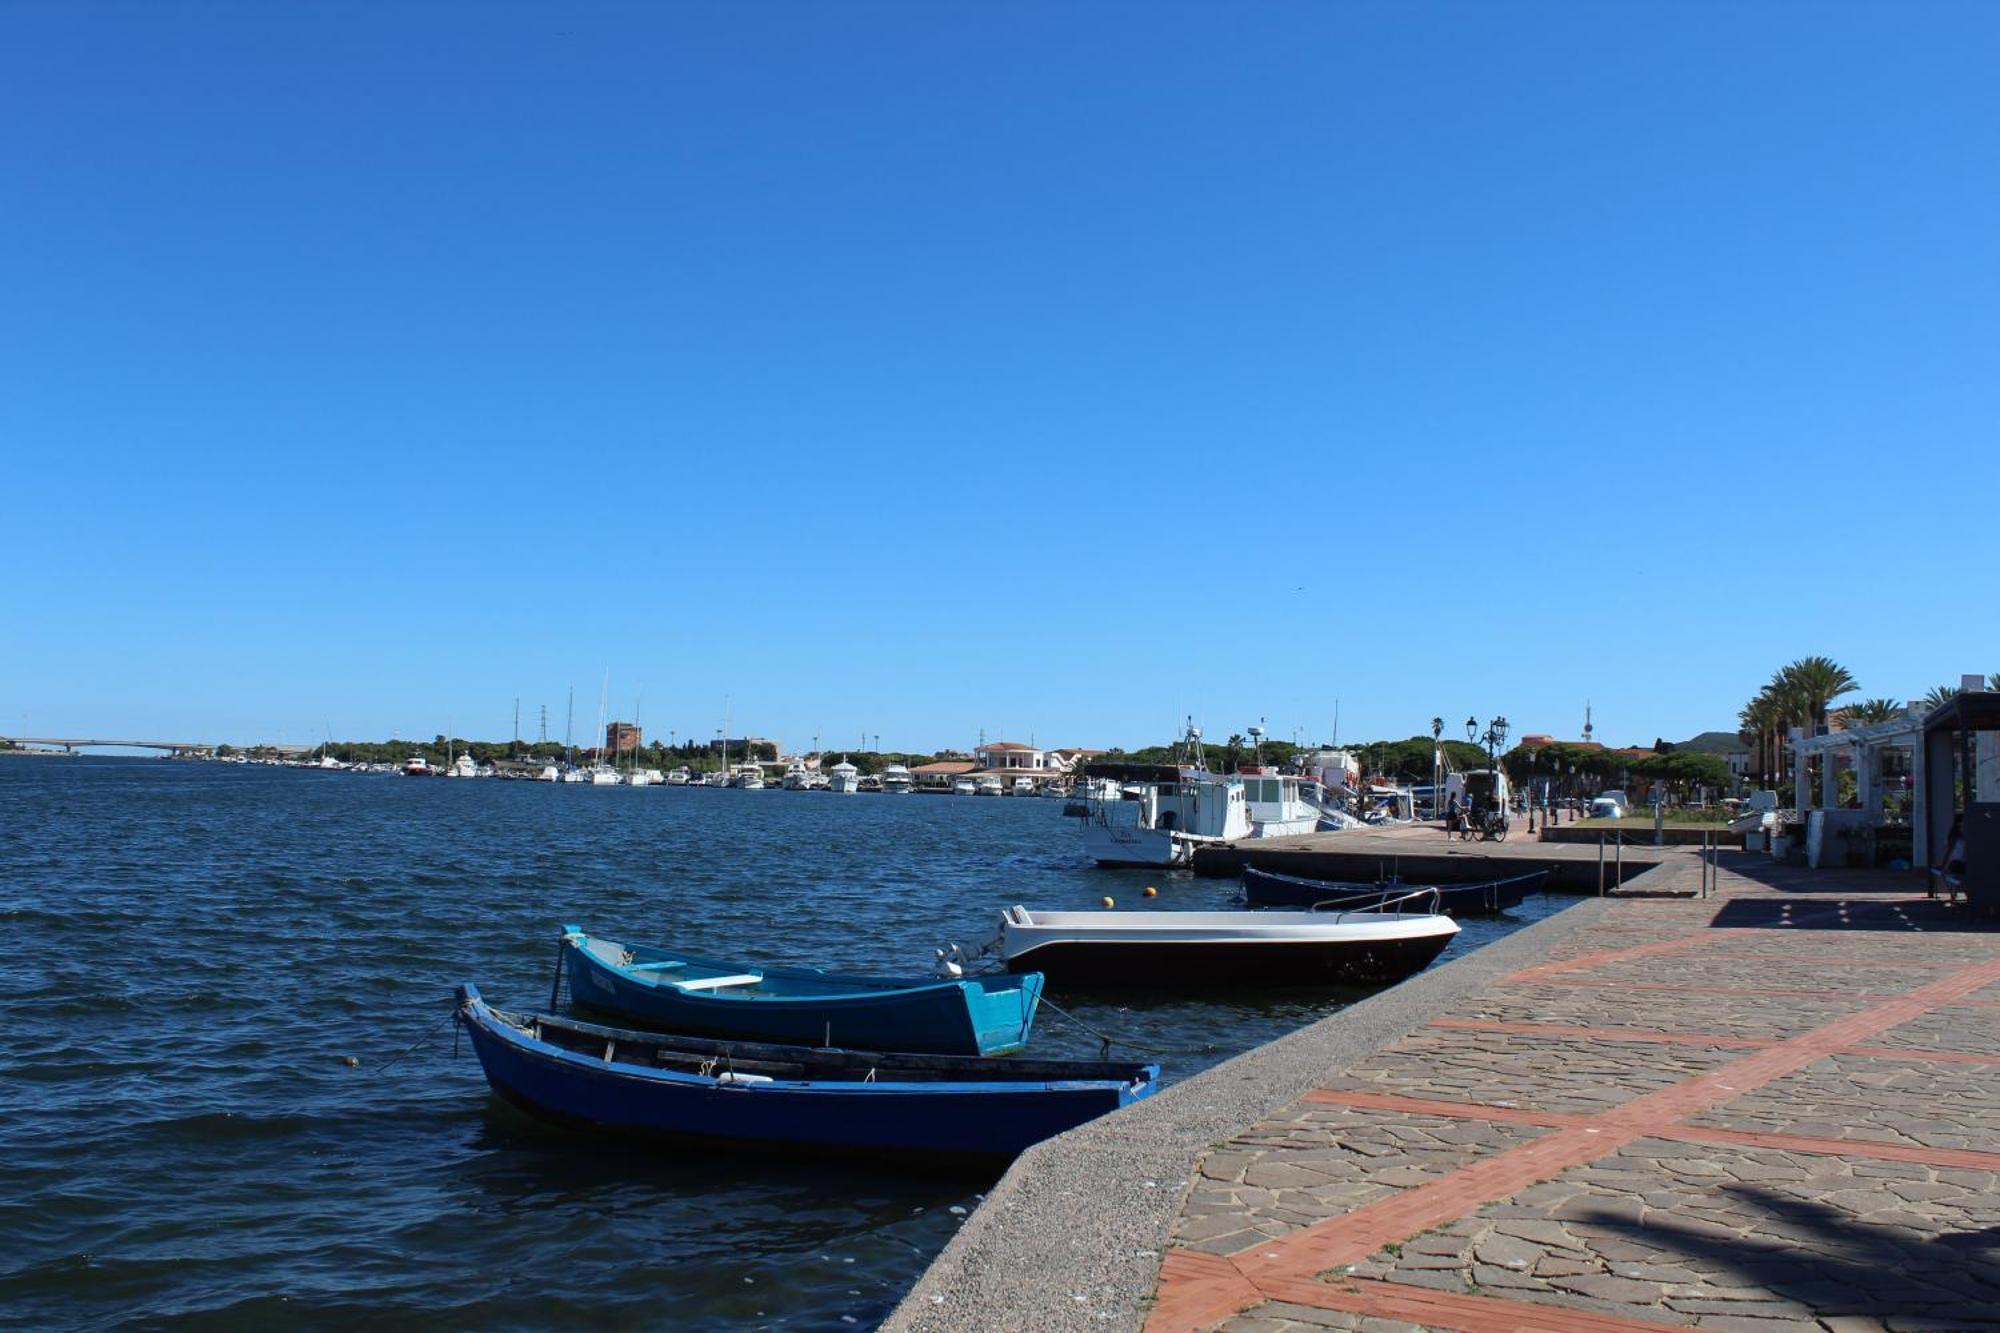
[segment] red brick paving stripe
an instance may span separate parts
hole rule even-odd
[[[1820,957],[1810,954],[1702,953],[1689,960],[1695,962],[1725,962],[1776,963],[1919,970],[1947,970],[1966,965],[1964,961],[1936,960],[1916,961],[1876,956]]]
[[[1695,1115],[1799,1070],[1847,1046],[1854,1045],[2000,979],[2000,959],[1960,970],[1900,997],[1836,1019],[1668,1087],[1610,1109],[1596,1118],[1598,1124],[1654,1128]]]
[[[1231,1256],[1240,1270],[1261,1286],[1264,1277],[1309,1276],[1366,1258],[1388,1244],[1399,1242],[1468,1215],[1486,1202],[1506,1198],[1568,1170],[1610,1154],[1642,1136],[1638,1127],[1566,1128],[1481,1159],[1428,1183],[1416,1186]]]
[[[1429,1027],[1538,1037],[1593,1040],[1651,1042],[1708,1046],[1730,1049],[1757,1049],[1776,1044],[1779,1038],[1755,1039],[1716,1034],[1619,1027],[1584,1027],[1569,1025],[1442,1018],[1432,1020]],[[1919,1048],[1904,1048],[1855,1045],[1837,1049],[1833,1054],[1874,1058],[1977,1064],[2000,1064],[2000,1054]]]
[[[1926,1147],[1860,1139],[1841,1139],[1701,1126],[1675,1125],[1657,1131],[1647,1136],[1676,1141],[1725,1144],[1831,1156],[1907,1162],[1940,1167],[2000,1171],[2000,1153]]]
[[[1614,989],[1633,991],[1725,996],[1740,995],[1751,996],[1817,998],[1835,998],[1862,1001],[1876,1001],[1901,998],[1893,994],[1839,990],[1825,990],[1699,986],[1659,983],[1638,983],[1614,979],[1583,977],[1557,977],[1532,983],[1538,985]]]
[[[1651,1333],[1674,1325],[1630,1319],[1497,1296],[1449,1293],[1370,1279],[1343,1278],[1331,1283],[1307,1279],[1269,1279],[1260,1284],[1267,1296],[1298,1305],[1475,1333]]]
[[[1429,1027],[1536,1037],[1700,1045],[1734,1049],[1754,1049],[1770,1045],[1777,1039],[1755,1039],[1713,1034],[1678,1032],[1654,1029],[1573,1026],[1569,1025],[1441,1018],[1432,1020]]]
[[[1211,1324],[1268,1299],[1227,1257],[1186,1249],[1172,1249],[1164,1256],[1154,1305],[1144,1324],[1147,1333],[1184,1333]]]
[[[1859,1056],[1871,1058],[1975,1064],[2000,1064],[2000,1054],[1994,1054],[1925,1048],[1905,1048],[1858,1045],[1840,1048],[1835,1054],[1847,1056]]]
[[[1597,951],[1565,960],[1535,965],[1509,975],[1504,980],[1509,983],[1523,984],[1541,978],[1612,963],[1685,951],[1707,940],[1707,935],[1698,933],[1625,948]]]
[[[2000,981],[2000,959],[1962,969],[1910,993],[1838,1019],[1592,1117],[1587,1122],[1509,1148],[1428,1182],[1260,1244],[1229,1258],[1230,1266],[1248,1281],[1248,1290],[1212,1264],[1177,1265],[1172,1281],[1164,1264],[1150,1333],[1176,1333],[1219,1321],[1258,1302],[1253,1295],[1275,1281],[1306,1278],[1367,1257],[1384,1246],[1467,1216],[1487,1201],[1505,1198],[1571,1168],[1612,1154],[1635,1140],[1671,1131],[1717,1133],[1674,1123],[1800,1070],[1831,1053]],[[1791,1137],[1797,1143],[1833,1143],[1841,1155],[1868,1156],[1868,1149],[1901,1147],[1720,1130],[1764,1142]],[[1416,1098],[1397,1098],[1434,1113],[1436,1108]]]
[[[1338,1089],[1316,1089],[1305,1093],[1301,1101],[1357,1109],[1433,1115],[1457,1119],[1472,1119],[1555,1128],[1575,1128],[1593,1123],[1594,1117],[1589,1115],[1549,1112],[1487,1104],[1463,1103],[1394,1094]]]

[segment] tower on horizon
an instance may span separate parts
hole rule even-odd
[[[1593,734],[1592,713],[1590,702],[1586,701],[1586,719],[1583,727],[1582,738],[1585,743],[1589,743],[1592,739]]]

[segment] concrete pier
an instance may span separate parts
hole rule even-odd
[[[1527,835],[1522,819],[1505,842],[1462,841],[1446,835],[1436,823],[1299,835],[1202,847],[1195,855],[1192,868],[1198,876],[1234,878],[1248,865],[1274,872],[1320,879],[1372,882],[1393,877],[1419,884],[1453,884],[1495,879],[1546,868],[1552,891],[1595,894],[1599,884],[1600,840],[1543,842]],[[1610,835],[1603,840],[1604,882],[1611,889],[1662,864],[1664,852],[1625,829],[1623,839]]]
[[[1588,1333],[1686,1327],[1771,1333],[1996,1327],[2000,1311],[2000,931],[1927,899],[1910,876],[1784,869],[1759,856],[1728,853],[1715,898],[1594,899],[1030,1152],[1017,1163],[889,1321],[898,1330],[1141,1328],[1153,1333],[1541,1329]],[[1653,889],[1699,882],[1696,858],[1668,848]]]

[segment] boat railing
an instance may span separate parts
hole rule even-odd
[[[1441,911],[1441,892],[1436,886],[1426,886],[1400,892],[1394,887],[1334,897],[1313,903],[1310,910],[1316,912],[1323,909],[1401,915],[1408,911],[1413,914],[1435,915]],[[1414,906],[1404,907],[1417,900],[1426,900],[1428,905],[1420,910]]]

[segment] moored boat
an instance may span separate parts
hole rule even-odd
[[[1428,912],[1313,912],[1033,911],[1018,905],[1004,911],[996,947],[1010,971],[1040,970],[1053,979],[1080,985],[1134,985],[1178,989],[1214,985],[1272,986],[1392,983],[1423,969],[1447,946],[1460,927],[1450,918]]]
[[[1424,890],[1398,882],[1374,884],[1323,880],[1294,876],[1246,866],[1242,878],[1246,901],[1253,907],[1310,907],[1327,903],[1353,911],[1368,911],[1367,900],[1391,901]],[[1542,889],[1548,872],[1544,869],[1517,876],[1466,884],[1431,886],[1427,889],[1437,895],[1437,910],[1452,916],[1496,914],[1520,905],[1525,897]]]
[[[952,1055],[998,1055],[1020,1050],[1026,1044],[1043,987],[1042,976],[988,976],[943,980],[851,976],[712,960],[668,950],[592,938],[576,925],[562,927],[564,961],[572,1004],[679,1032],[806,1045],[830,1045]]]
[[[862,1152],[1001,1158],[1153,1093],[1159,1080],[1155,1064],[885,1054],[672,1036],[599,1026],[564,1017],[518,1014],[491,1008],[470,983],[458,986],[456,1014],[494,1091],[530,1113],[556,1122],[621,1132],[813,1151]]]

